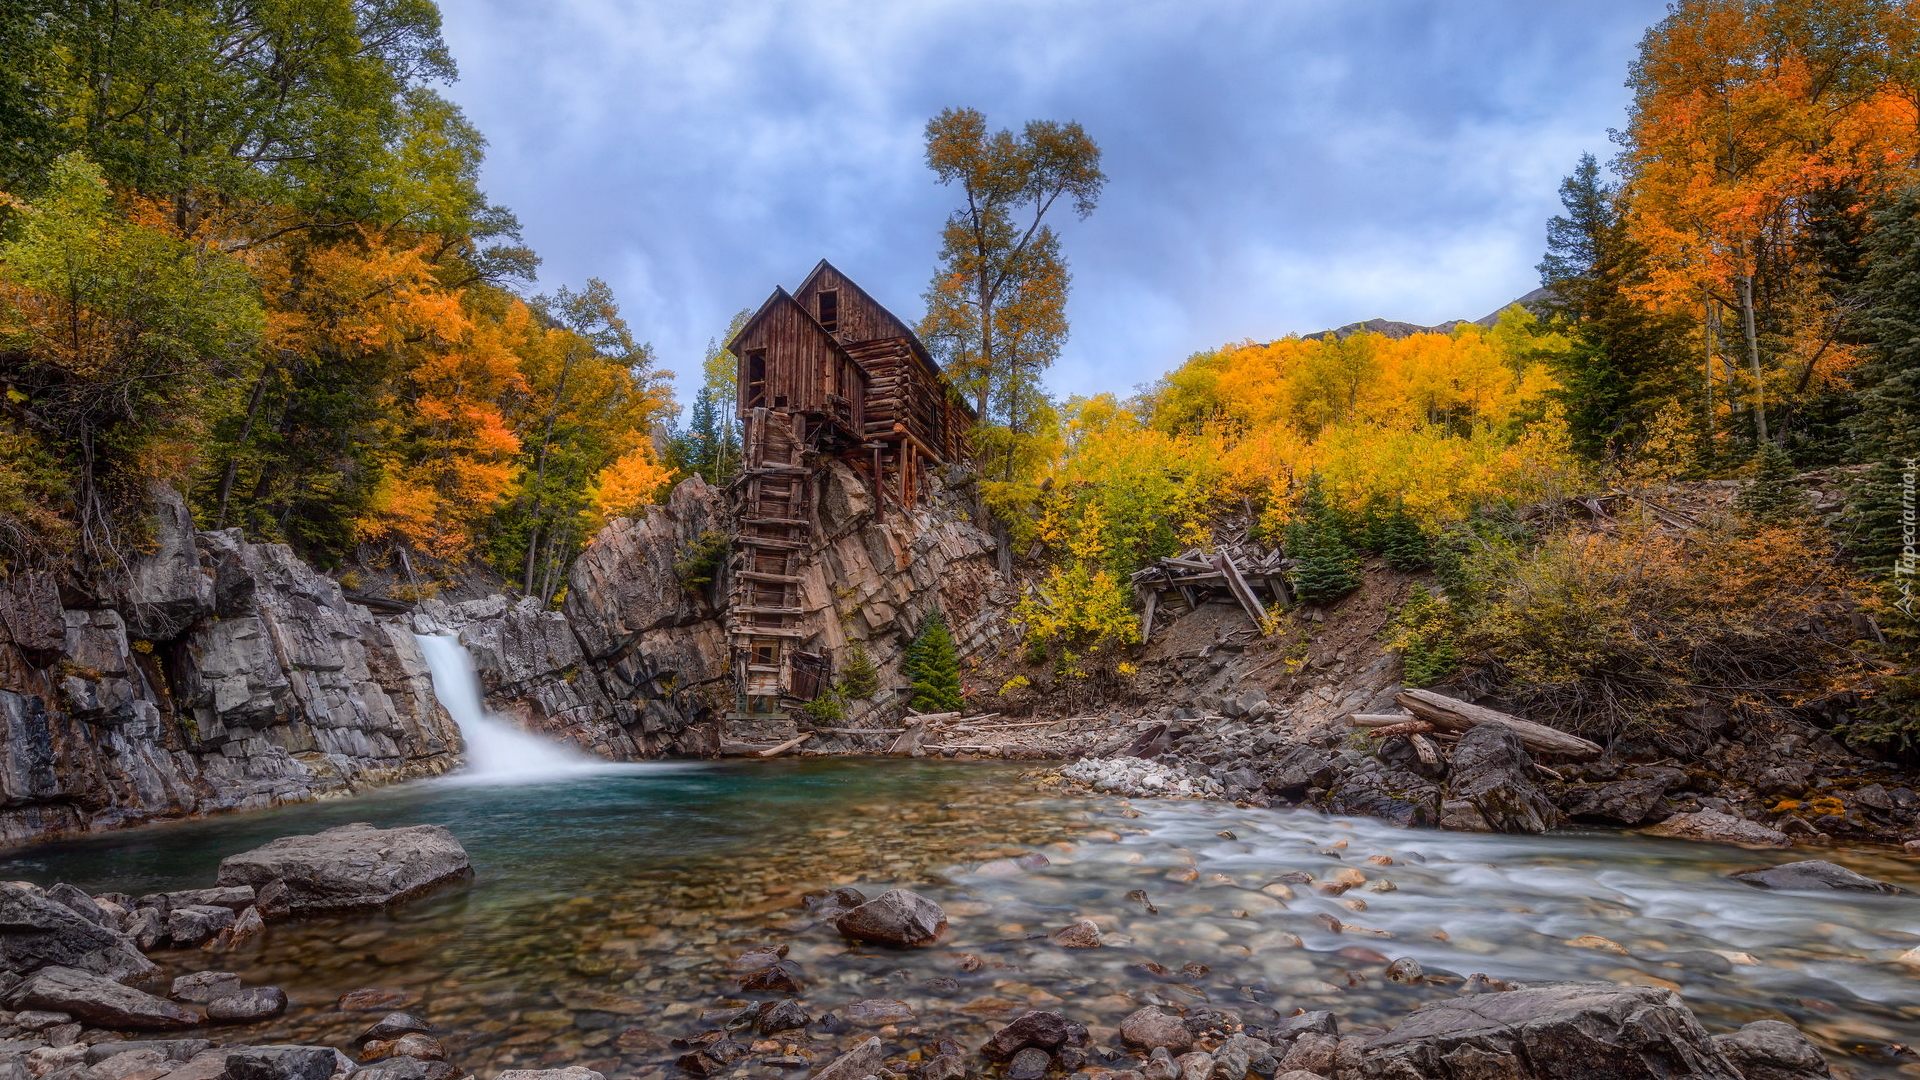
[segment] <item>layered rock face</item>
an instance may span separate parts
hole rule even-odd
[[[724,494],[695,478],[676,487],[665,504],[608,525],[575,562],[562,612],[496,595],[456,605],[427,600],[408,618],[377,618],[282,545],[247,543],[236,530],[198,532],[177,493],[158,490],[155,548],[93,595],[33,572],[0,579],[0,846],[157,819],[270,806],[445,772],[459,763],[459,730],[438,702],[414,633],[454,633],[473,657],[491,708],[527,728],[617,760],[719,749],[722,718],[734,705],[724,618],[712,598],[727,595],[724,564],[706,587],[686,587],[689,559],[730,527]],[[818,518],[804,584],[813,647],[843,659],[852,640],[864,641],[888,682],[897,685],[900,658],[922,618],[937,607],[945,611],[963,655],[997,644],[1011,596],[994,570],[992,539],[970,521],[960,498],[938,485],[925,506],[876,519],[871,493],[852,471],[834,462],[816,471]]]
[[[93,596],[59,588],[49,575],[18,574],[0,583],[0,845],[163,818],[266,806],[446,771],[457,761],[459,733],[434,698],[424,661],[404,626],[377,620],[364,608],[345,601],[336,583],[301,562],[284,546],[245,543],[236,530],[197,533],[177,494],[161,491],[154,552],[135,560],[116,585]]]

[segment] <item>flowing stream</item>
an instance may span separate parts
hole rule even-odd
[[[1597,979],[1676,986],[1713,1031],[1769,1016],[1797,1023],[1857,1077],[1920,1076],[1920,1061],[1898,1046],[1920,1042],[1920,976],[1896,958],[1920,943],[1920,897],[1766,893],[1726,879],[1729,870],[1806,856],[1603,833],[1497,836],[1398,830],[1375,821],[1186,801],[1057,798],[1005,763],[840,760],[625,766],[515,784],[418,783],[365,796],[27,849],[6,859],[0,875],[138,893],[211,884],[219,858],[273,838],[350,821],[447,824],[472,853],[475,880],[385,912],[273,925],[257,948],[213,958],[197,951],[157,954],[171,975],[213,966],[286,989],[294,1003],[285,1017],[228,1034],[249,1041],[325,1041],[345,1049],[378,1014],[337,1012],[335,998],[358,987],[386,988],[438,1026],[453,1061],[486,1077],[505,1068],[584,1063],[611,1076],[679,1080],[668,1039],[699,1030],[698,1012],[742,1000],[727,961],[754,946],[785,942],[807,981],[803,1001],[816,1016],[868,998],[901,1000],[917,1017],[876,1031],[903,1052],[941,1034],[975,1047],[1017,1008],[1056,1007],[1102,1031],[1141,1003],[1206,1004],[1259,1018],[1298,1007],[1333,1009],[1347,1026],[1387,1026],[1420,1003],[1459,992],[1457,977],[1482,972],[1504,980]],[[869,893],[912,886],[945,905],[951,940],[909,953],[850,946],[806,914],[801,895],[845,883]],[[1920,890],[1920,866],[1891,852],[1856,848],[1813,852]],[[1084,916],[1103,927],[1105,948],[1061,950],[1038,936]],[[1442,981],[1403,986],[1384,979],[1385,961],[1411,955]],[[1291,872],[1326,881],[1345,871],[1366,881],[1338,897],[1281,878]],[[805,1054],[782,1052],[788,1071],[758,1063],[739,1075],[803,1080]],[[854,1027],[800,1047],[820,1057],[873,1032]]]
[[[550,779],[603,767],[606,763],[560,744],[528,733],[486,710],[480,680],[469,653],[453,635],[415,635],[433,679],[435,696],[454,718],[466,745],[466,766],[457,776],[463,780],[487,783],[511,783]]]

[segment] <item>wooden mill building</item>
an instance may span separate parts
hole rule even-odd
[[[812,540],[814,471],[827,459],[841,459],[871,483],[878,514],[914,506],[926,491],[928,470],[966,458],[974,414],[954,390],[910,327],[824,259],[794,291],[776,288],[727,346],[737,362],[739,415],[743,428],[742,473],[734,485],[739,515],[734,541],[728,629],[733,649],[740,712],[749,715],[776,715],[786,702],[812,700],[830,677],[832,658],[801,648],[808,636],[800,587]]]

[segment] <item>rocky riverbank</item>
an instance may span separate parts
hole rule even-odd
[[[836,936],[882,986],[887,972],[931,954],[952,971],[894,991],[846,1000],[853,982],[825,975],[779,937],[734,954],[716,994],[679,1002],[636,999],[596,989],[588,976],[558,988],[547,1037],[514,1040],[541,1069],[490,1069],[462,1060],[463,1036],[406,992],[365,986],[334,1001],[324,1029],[344,1034],[311,1042],[258,1044],[222,1032],[257,1032],[287,1006],[286,994],[219,970],[163,971],[142,954],[150,948],[176,968],[183,958],[237,956],[285,921],[398,904],[471,874],[465,852],[446,830],[431,826],[384,830],[349,825],[312,836],[288,837],[224,860],[212,887],[164,894],[91,896],[70,886],[0,885],[0,917],[13,927],[0,954],[0,1069],[35,1080],[450,1080],[474,1071],[515,1080],[592,1080],[597,1077],[853,1080],[1459,1080],[1463,1076],[1544,1080],[1586,1076],[1616,1080],[1810,1080],[1831,1075],[1818,1049],[1790,1025],[1767,1019],[1711,1036],[1672,988],[1608,983],[1513,985],[1479,974],[1459,974],[1355,944],[1341,954],[1420,1004],[1386,1028],[1330,1008],[1279,1010],[1246,997],[1216,1001],[1196,991],[1204,966],[1175,970],[1137,963],[1137,992],[1018,998],[1016,971],[998,951],[956,951],[947,908],[968,905],[942,889],[891,889],[872,896],[844,886],[790,899],[786,932],[795,944]],[[1024,966],[1037,971],[1125,943],[1093,918],[1026,935]],[[1775,867],[1766,887],[1889,888],[1824,863]],[[1046,867],[1044,855],[1008,860],[1007,874]],[[594,1056],[569,1057],[585,1020]]]
[[[1090,790],[1134,796],[1181,795],[1219,797],[1255,806],[1295,806],[1376,817],[1401,825],[1477,831],[1538,832],[1561,824],[1639,828],[1663,835],[1767,847],[1869,840],[1899,844],[1920,839],[1920,795],[1887,765],[1855,756],[1816,732],[1756,731],[1718,744],[1700,761],[1683,764],[1610,748],[1595,761],[1539,761],[1516,739],[1497,734],[1498,723],[1475,729],[1449,746],[1422,748],[1406,734],[1371,735],[1337,719],[1299,733],[1257,715],[1197,716],[1189,709],[1168,708],[1155,715],[1116,723],[1105,737],[1057,749],[1083,759],[1061,772],[1062,779]]]

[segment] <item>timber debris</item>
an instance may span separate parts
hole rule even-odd
[[[1283,609],[1295,602],[1285,574],[1295,563],[1278,551],[1249,544],[1227,544],[1212,552],[1193,547],[1177,555],[1162,557],[1131,575],[1130,582],[1142,606],[1141,640],[1149,640],[1162,598],[1175,597],[1190,613],[1221,592],[1235,601],[1252,619],[1255,626],[1264,630],[1270,615],[1255,586],[1263,587],[1272,604]]]

